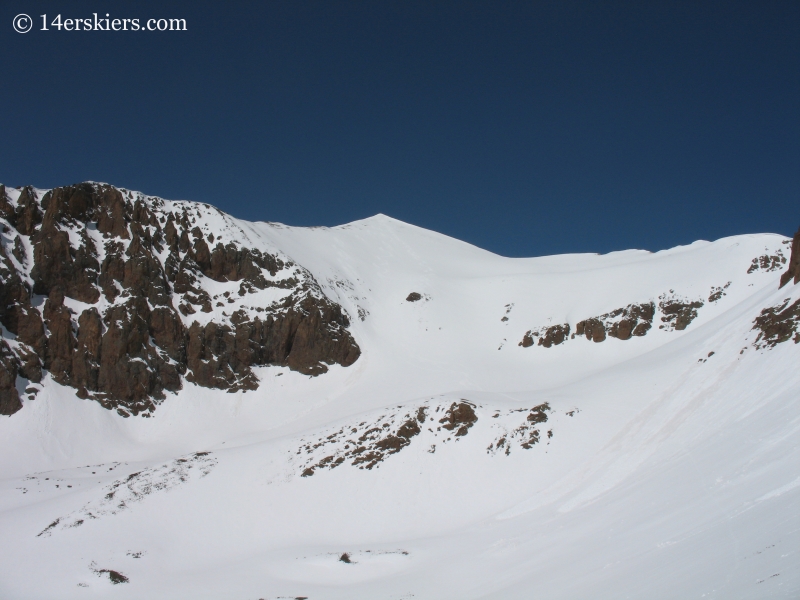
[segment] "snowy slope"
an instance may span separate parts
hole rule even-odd
[[[381,215],[335,228],[294,228],[272,223],[247,223],[223,215],[224,226],[243,232],[252,246],[279,253],[311,272],[326,296],[350,314],[350,331],[363,352],[356,363],[312,378],[284,367],[258,367],[259,390],[227,393],[186,383],[148,418],[124,418],[50,380],[16,415],[0,418],[0,565],[0,595],[4,598],[505,598],[792,598],[800,596],[800,475],[798,449],[800,422],[800,345],[790,341],[757,348],[753,321],[765,308],[800,299],[800,285],[777,286],[790,250],[787,238],[769,234],[740,236],[652,253],[641,251],[509,259]],[[633,304],[654,304],[652,327],[642,336],[593,342],[574,334],[578,323]],[[520,344],[528,332],[568,323],[567,340],[551,347]],[[662,304],[703,302],[685,329],[676,330]],[[209,216],[209,230],[224,228]]]

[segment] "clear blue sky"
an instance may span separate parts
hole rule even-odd
[[[800,1],[495,2],[377,1],[130,2],[5,0],[1,8],[0,183],[54,187],[85,180],[104,181],[168,198],[207,201],[238,217],[300,225],[336,225],[380,212],[512,256],[638,248],[654,249],[752,231],[792,234],[800,224]],[[187,32],[39,31],[42,17],[87,18],[97,11],[119,18],[185,18]],[[11,25],[18,12],[34,17],[34,30],[19,35]]]

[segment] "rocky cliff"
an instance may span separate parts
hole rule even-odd
[[[780,287],[784,286],[793,279],[794,284],[800,283],[800,227],[795,234],[792,243],[791,255],[787,271],[782,274],[780,281]]]
[[[192,202],[171,202],[103,184],[84,183],[43,192],[30,187],[9,190],[0,184],[0,306],[0,414],[12,414],[21,408],[20,394],[35,394],[46,371],[58,383],[75,388],[80,397],[93,399],[124,415],[149,414],[166,392],[181,389],[184,379],[201,386],[232,391],[259,387],[253,366],[281,365],[311,376],[321,374],[332,364],[348,366],[357,360],[361,351],[348,330],[349,320],[342,308],[326,297],[310,272],[277,251],[268,254],[248,243],[248,236],[233,219],[210,206]]]

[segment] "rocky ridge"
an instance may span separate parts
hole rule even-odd
[[[550,348],[581,336],[590,341],[600,343],[611,337],[624,341],[647,335],[655,322],[659,322],[658,328],[668,332],[685,330],[698,316],[698,311],[706,305],[716,303],[724,297],[731,284],[730,280],[725,285],[712,286],[707,299],[682,296],[671,290],[660,295],[656,301],[629,304],[606,313],[578,321],[573,328],[569,322],[533,328],[527,331],[518,345],[525,348],[536,345]]]
[[[646,335],[651,329],[656,316],[660,316],[659,329],[669,331],[683,331],[698,317],[698,311],[708,303],[715,303],[722,299],[731,285],[729,281],[722,286],[712,286],[707,299],[683,297],[672,290],[659,296],[658,302],[634,303],[607,313],[578,321],[574,328],[568,323],[537,327],[527,331],[518,345],[525,348],[537,345],[547,348],[562,344],[578,335],[596,343],[603,342],[609,337],[625,340]],[[800,344],[800,299],[793,302],[787,297],[782,303],[763,309],[753,322],[752,330],[759,333],[753,345],[756,349],[773,348],[776,344],[791,340]],[[800,228],[791,242],[787,240],[782,243],[791,246],[791,254],[786,271],[781,275],[778,287],[782,288],[792,281],[796,284],[800,282]],[[779,269],[788,262],[780,248],[772,254],[766,254],[753,258],[746,273],[751,274],[759,271],[772,272]],[[511,305],[506,305],[509,312]]]
[[[289,450],[287,478],[310,477],[319,472],[349,465],[366,471],[377,468],[390,457],[416,444],[429,454],[435,454],[438,448],[474,435],[491,440],[485,451],[490,456],[511,454],[513,450],[530,450],[543,441],[547,444],[553,437],[553,410],[546,402],[533,407],[499,410],[461,398],[448,401],[433,399],[417,405],[392,407],[376,415],[368,415],[359,420],[317,432],[311,437],[300,439],[298,445]],[[565,417],[574,417],[580,410],[574,409],[565,413]],[[485,428],[475,427],[482,418]],[[482,430],[475,435],[476,428]]]
[[[641,303],[633,303],[606,313],[579,321],[573,330],[569,323],[534,328],[525,333],[518,345],[525,348],[533,346],[538,338],[538,346],[549,348],[580,336],[596,343],[602,342],[611,337],[624,341],[636,337],[642,337],[651,330],[656,314],[661,315],[659,329],[668,331],[685,329],[698,315],[697,310],[705,305],[702,299],[693,300],[679,296],[671,292],[660,295],[658,305],[653,301]],[[723,296],[729,284],[724,286],[712,288],[709,301],[714,303]]]
[[[349,318],[341,307],[327,298],[311,273],[276,250],[270,254],[257,249],[236,221],[209,205],[191,202],[172,202],[103,184],[84,183],[45,191],[32,188],[8,189],[0,184],[0,320],[3,336],[0,346],[0,414],[12,414],[21,408],[21,395],[36,393],[46,371],[58,383],[75,388],[80,397],[93,399],[123,415],[149,414],[166,393],[180,390],[184,379],[198,385],[231,391],[258,388],[253,366],[282,365],[308,375],[322,374],[330,364],[351,365],[361,352],[348,330]]]

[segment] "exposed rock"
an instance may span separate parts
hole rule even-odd
[[[56,287],[51,291],[45,304],[43,314],[48,331],[47,346],[44,363],[44,368],[50,371],[55,380],[65,385],[70,385],[72,370],[72,356],[76,346],[76,342],[73,330],[72,316],[68,308],[63,304],[64,294],[60,287]]]
[[[46,349],[44,325],[40,314],[31,304],[31,289],[17,271],[16,267],[6,253],[4,247],[0,244],[0,322],[8,331],[16,336],[19,343],[16,357],[19,365],[20,374],[32,381],[37,382],[41,381],[41,371]]]
[[[656,306],[654,302],[630,304],[623,308],[578,322],[570,338],[570,324],[563,324],[529,330],[518,345],[524,347],[533,346],[537,337],[539,345],[548,348],[562,343],[577,336],[584,336],[588,340],[599,343],[610,337],[625,340],[646,335],[651,328],[656,312]],[[698,316],[698,311],[704,304],[702,300],[695,301],[675,296],[672,289],[669,294],[662,294],[658,307],[662,315],[660,328],[668,330],[683,330]],[[713,288],[709,300],[715,302],[725,295],[725,291],[730,285],[729,281],[724,287]]]
[[[465,400],[458,403],[453,402],[446,412],[443,418],[439,421],[444,429],[451,431],[455,431],[454,436],[459,437],[466,435],[470,428],[476,423],[478,419],[474,409],[475,405]]]
[[[300,468],[301,477],[311,477],[318,469],[333,469],[347,462],[361,469],[371,470],[387,458],[408,446],[413,438],[421,433],[421,425],[427,421],[428,407],[423,406],[395,414],[383,415],[374,421],[363,421],[357,425],[349,425],[341,428],[328,435],[321,435],[318,441],[305,443],[297,451],[298,455],[312,455]]]
[[[548,413],[552,411],[549,403],[544,403],[529,409],[513,409],[510,413],[528,413],[523,421],[514,426],[510,430],[500,426],[502,433],[495,438],[487,448],[487,453],[494,455],[501,452],[506,455],[510,454],[514,445],[522,449],[529,450],[541,441],[541,430],[539,426],[548,421]],[[548,440],[553,437],[553,429],[547,431]],[[497,418],[502,415],[498,412],[493,416]]]
[[[9,347],[4,340],[0,339],[0,415],[11,415],[21,409],[22,405],[16,385],[18,370],[17,362]]]
[[[708,302],[713,303],[719,301],[722,297],[726,295],[725,291],[729,288],[732,282],[728,281],[724,286],[720,287],[712,287],[711,292],[708,298]]]
[[[673,330],[684,330],[698,315],[697,310],[705,304],[701,300],[691,301],[678,299],[674,297],[669,297],[662,295],[660,299],[659,308],[663,315],[661,319],[664,324],[659,327],[662,329]]]
[[[598,343],[604,341],[607,335],[622,340],[627,340],[634,336],[644,336],[651,329],[656,307],[653,302],[640,304],[631,304],[624,308],[620,308],[605,314],[579,322],[576,326],[575,335],[584,335],[587,339]]]
[[[100,295],[95,286],[100,269],[94,244],[87,234],[86,225],[94,215],[97,201],[93,194],[94,189],[89,183],[65,188],[58,188],[47,193],[42,200],[42,206],[46,207],[41,226],[31,235],[34,246],[34,265],[31,272],[34,293],[48,295],[53,288],[60,287],[67,296],[88,303],[95,303]],[[69,229],[75,230],[82,240],[77,250],[71,245]]]
[[[100,569],[95,571],[96,574],[101,575],[107,575],[111,583],[115,585],[129,582],[129,578],[123,574],[115,570],[111,569]]]
[[[88,390],[99,390],[99,371],[101,356],[100,350],[103,332],[102,318],[96,308],[91,308],[84,311],[80,316],[78,322],[78,334],[74,352],[72,356],[72,383],[84,397],[88,397]]]
[[[533,345],[534,339],[538,337],[538,345],[547,348],[560,344],[567,340],[570,333],[570,324],[560,324],[557,325],[530,330],[524,335],[522,340],[518,345],[524,347],[529,347]]]
[[[624,340],[630,339],[631,336],[644,336],[651,327],[655,312],[655,306],[653,302],[644,304],[634,304],[630,305],[624,309],[619,309],[613,312],[609,315],[610,318],[623,317],[618,321],[613,323],[609,331],[609,336]]]
[[[31,187],[25,187],[20,190],[20,194],[15,207],[10,203],[4,186],[3,185],[0,191],[0,217],[4,218],[13,227],[22,235],[30,236],[34,233],[36,226],[42,222],[42,213],[38,204],[35,190]]]
[[[174,392],[181,388],[180,374],[186,365],[173,364],[162,356],[151,342],[149,322],[151,314],[146,298],[132,297],[125,304],[112,306],[103,317],[104,332],[100,344],[100,360],[97,369],[97,390],[98,394],[90,395],[108,408],[116,408],[123,415],[129,412],[135,415],[152,410],[155,406],[155,400],[164,399],[164,390]]]
[[[510,313],[513,309],[515,304],[513,303],[509,303],[511,304],[507,304],[503,307],[505,308],[505,313],[503,317],[501,318],[501,322],[508,322],[509,320],[509,315]]]
[[[422,295],[416,292],[412,292],[406,297],[406,301],[410,302],[414,302],[418,301],[422,299]]]
[[[792,339],[796,344],[800,342],[800,299],[789,305],[790,299],[786,299],[779,305],[763,309],[761,313],[754,321],[753,329],[760,332],[753,345],[759,349],[764,347],[773,348],[778,344]]]
[[[766,254],[752,259],[751,265],[750,265],[746,273],[751,274],[758,271],[772,272],[781,269],[786,262],[786,259],[779,250],[776,254],[770,255]]]
[[[543,425],[551,420],[551,407],[546,402],[530,408],[495,410],[485,428],[473,427],[487,412],[487,407],[462,399],[433,404],[427,402],[415,407],[404,406],[390,407],[381,410],[378,416],[363,416],[360,420],[316,432],[311,437],[301,439],[297,447],[290,452],[288,476],[310,477],[322,471],[348,465],[368,470],[380,467],[383,461],[415,444],[431,454],[435,454],[437,446],[457,443],[468,435],[491,435],[495,438],[486,451],[491,454],[501,453],[507,455],[515,448],[530,450],[540,442],[554,438],[552,425],[545,432]],[[575,415],[580,409],[573,409],[570,414]]]
[[[539,338],[538,345],[548,348],[554,345],[558,345],[564,342],[568,338],[570,331],[570,324],[562,324],[560,325],[556,325],[546,328],[543,333]]]
[[[534,407],[530,411],[526,418],[529,423],[543,423],[548,421],[547,413],[550,409],[549,403],[544,403]]]
[[[524,438],[520,445],[524,449],[530,449],[540,441],[540,431],[534,425],[549,421],[547,413],[550,409],[549,403],[547,403],[534,407],[526,417],[526,423],[522,425],[515,431],[519,436]]]
[[[34,187],[8,191],[0,185],[0,226],[15,233],[7,254],[5,237],[0,252],[0,322],[19,342],[7,350],[9,362],[4,371],[39,382],[45,368],[57,382],[77,389],[79,397],[90,398],[125,415],[151,412],[167,392],[180,390],[183,377],[199,385],[231,390],[256,389],[259,383],[252,370],[253,366],[282,365],[311,376],[326,372],[330,364],[352,365],[361,352],[349,332],[349,319],[339,306],[329,300],[308,271],[284,258],[244,246],[245,234],[210,232],[208,222],[222,215],[207,205],[184,202],[169,203],[102,184],[84,183],[47,191],[40,200]],[[249,300],[268,288],[280,290],[278,301]],[[20,401],[9,386],[3,397],[10,410]],[[199,319],[199,315],[212,313],[214,306],[232,307],[230,313]],[[212,297],[208,280],[231,286]],[[31,305],[36,294],[48,296],[42,308]],[[72,312],[73,301],[94,305]],[[28,253],[22,235],[31,241],[32,252]],[[106,299],[101,310],[98,300]]]
[[[800,227],[793,237],[791,255],[787,271],[782,274],[780,281],[780,287],[785,286],[792,279],[795,285],[800,282]]]
[[[586,338],[597,343],[604,341],[606,338],[606,332],[604,323],[597,318],[591,318],[577,323],[575,334],[578,335],[585,335]]]

